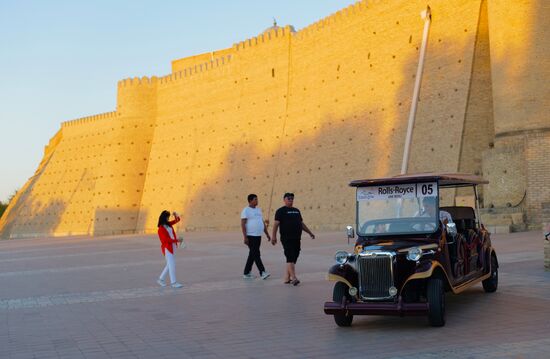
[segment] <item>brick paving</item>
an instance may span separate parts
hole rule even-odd
[[[188,247],[177,252],[177,277],[186,287],[178,290],[156,286],[155,281],[164,264],[156,236],[142,236],[47,238],[0,241],[0,358],[329,358],[334,357],[361,358],[546,358],[550,348],[550,272],[544,272],[543,243],[540,232],[493,235],[501,267],[499,289],[495,294],[486,294],[479,285],[459,295],[447,294],[447,325],[442,328],[431,328],[424,317],[401,318],[374,316],[355,317],[352,328],[339,328],[322,311],[323,302],[331,298],[332,284],[324,279],[334,252],[348,247],[342,233],[320,233],[315,241],[304,238],[302,255],[298,264],[298,274],[303,283],[294,288],[282,283],[283,259],[281,246],[262,245],[262,257],[272,277],[264,281],[258,279],[245,281],[241,277],[247,251],[238,233],[190,233],[186,235]]]

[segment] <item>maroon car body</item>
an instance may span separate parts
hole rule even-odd
[[[427,315],[431,326],[441,326],[445,324],[445,292],[459,293],[481,281],[486,292],[495,292],[498,285],[498,261],[488,232],[479,221],[477,185],[488,183],[480,177],[470,175],[429,173],[367,180],[353,181],[349,185],[357,188],[357,222],[358,234],[353,253],[339,251],[336,255],[337,264],[331,267],[328,273],[328,280],[336,282],[333,291],[333,301],[324,303],[324,312],[333,316],[339,326],[350,326],[354,315]],[[468,187],[472,189],[475,206],[439,206],[439,194],[444,188]],[[432,208],[432,215],[422,214],[421,210],[429,209],[430,200],[438,205],[435,212]],[[354,237],[353,230],[348,227],[348,236]],[[440,219],[445,211],[451,218]],[[416,215],[410,214],[416,209]]]

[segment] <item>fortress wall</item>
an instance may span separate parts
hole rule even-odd
[[[543,0],[516,0],[512,2],[502,1],[489,1],[489,28],[491,35],[491,62],[495,119],[495,131],[498,136],[519,130],[550,129],[550,121],[545,114],[550,96],[550,89],[546,82],[550,76],[550,65],[548,58],[550,51],[548,19],[550,14],[550,2]]]
[[[458,171],[462,141],[472,77],[475,43],[478,30],[481,1],[453,1],[430,4],[433,10],[433,26],[431,31],[417,116],[418,121],[415,125],[412,142],[410,172],[436,171]],[[464,164],[472,160],[463,156]]]
[[[297,205],[307,210],[307,217],[314,228],[339,229],[354,219],[353,190],[346,186],[353,179],[397,174],[400,169],[405,135],[423,25],[419,13],[425,5],[420,2],[381,2],[366,6],[362,3],[308,28],[292,42],[292,67],[289,116],[284,139],[284,150],[281,159],[282,168],[277,178],[275,201],[281,203],[280,195],[288,188],[297,192]],[[434,20],[432,26],[420,103],[414,135],[410,167],[410,172],[429,170],[457,170],[466,102],[462,97],[468,93],[473,48],[479,12],[479,2],[435,2],[431,4]],[[434,132],[433,127],[446,130]],[[442,159],[437,153],[446,153]]]
[[[238,228],[240,212],[250,191],[258,194],[267,219],[282,204],[282,193],[292,190],[309,226],[320,229],[339,229],[353,220],[353,190],[346,186],[351,179],[390,175],[399,172],[423,26],[419,13],[426,5],[425,1],[400,1],[360,2],[292,34],[290,27],[271,30],[226,49],[173,61],[173,73],[163,77],[125,79],[118,84],[117,112],[66,122],[50,142],[38,170],[17,195],[0,224],[1,236],[59,235],[88,233],[103,234],[156,231],[157,215],[164,209],[183,211],[183,230],[222,230]],[[497,204],[517,198],[537,222],[539,210],[550,207],[547,178],[548,121],[544,116],[544,99],[548,90],[536,77],[547,78],[546,18],[542,17],[547,7],[542,1],[519,1],[514,15],[515,3],[492,1],[437,0],[430,3],[433,17],[408,172],[431,171],[482,171],[493,183],[484,192],[486,203]],[[525,29],[527,35],[514,35],[517,28]],[[515,68],[521,69],[522,77],[515,76]]]
[[[227,49],[223,49],[184,58],[175,60],[172,61],[172,73],[182,72],[201,64],[210,63],[217,60],[220,61],[225,61],[233,52],[233,48],[229,48]]]
[[[44,149],[44,155],[37,169],[32,177],[26,182],[22,188],[17,191],[11,200],[8,207],[0,218],[0,238],[9,238],[13,231],[15,237],[24,235],[25,229],[20,222],[21,218],[20,213],[28,198],[31,191],[29,189],[33,187],[34,184],[49,162],[49,161],[55,150],[63,138],[62,130],[60,129],[50,140],[48,144]]]
[[[156,117],[156,99],[158,79],[154,77],[150,79],[145,77],[120,81],[118,86],[117,107],[117,118],[110,122],[105,137],[105,146],[102,150],[103,157],[100,162],[101,173],[97,181],[94,194],[94,219],[93,234],[104,234],[132,233],[135,231],[150,152]]]
[[[183,211],[183,227],[190,229],[221,229],[234,227],[249,191],[258,193],[264,206],[272,179],[271,156],[277,149],[285,107],[285,98],[287,89],[289,32],[281,30],[234,45],[235,52],[229,63],[187,76],[165,81],[159,85],[157,126],[155,131],[140,216],[139,231],[155,231],[158,214],[164,209]]]
[[[289,108],[273,201],[278,208],[282,203],[282,193],[289,191],[296,193],[296,205],[304,210],[304,217],[308,224],[314,227],[338,229],[353,220],[354,207],[353,202],[354,191],[347,186],[350,180],[370,176],[386,175],[398,167],[402,151],[394,147],[402,122],[399,113],[405,110],[408,97],[399,99],[401,106],[396,103],[403,77],[402,70],[416,53],[414,46],[408,42],[411,31],[417,35],[423,27],[419,15],[420,8],[416,8],[408,21],[400,18],[400,25],[396,25],[397,19],[388,15],[394,10],[389,3],[378,3],[368,6],[360,3],[347,10],[339,12],[299,32],[292,42]]]
[[[184,209],[184,225],[188,229],[238,229],[238,214],[244,205],[247,192],[260,194],[261,206],[269,217],[281,204],[282,193],[293,190],[297,195],[297,206],[306,210],[308,222],[315,228],[339,228],[353,218],[353,191],[346,186],[350,179],[396,173],[400,167],[403,143],[423,24],[419,14],[425,4],[404,2],[360,3],[319,22],[289,37],[282,30],[237,44],[229,66],[172,81],[159,87],[157,124],[141,209],[152,215],[140,217],[140,231],[154,231],[158,213],[164,209]],[[466,102],[463,98],[468,92],[480,2],[441,2],[433,4],[434,21],[416,135],[422,146],[413,147],[412,167],[418,170],[421,163],[431,162],[429,170],[457,170]],[[445,130],[435,134],[431,129],[435,124]],[[435,154],[443,152],[447,155],[443,159]]]
[[[548,41],[550,5],[544,0],[519,0],[513,2],[489,1],[488,5],[494,116],[495,146],[483,154],[484,173],[490,182],[486,192],[490,194],[488,203],[496,207],[518,206],[526,210],[528,226],[538,229],[541,222],[549,222],[550,218],[542,218],[542,208],[550,202],[548,171],[548,143],[550,136],[550,121],[546,112],[549,104],[550,90],[547,83],[550,73],[550,45]]]
[[[493,114],[490,48],[488,22],[487,1],[483,0],[481,5],[478,29],[476,38],[470,85],[467,103],[463,133],[461,142],[460,153],[459,172],[481,175],[483,171],[482,166],[482,153],[494,145],[494,119]],[[471,196],[471,189],[457,190],[458,195]],[[484,197],[483,188],[479,188],[480,194]]]
[[[107,114],[93,116],[63,124],[62,129],[64,136],[43,176],[40,192],[36,197],[44,196],[44,203],[48,203],[48,198],[55,198],[49,204],[51,210],[41,211],[49,216],[49,224],[57,223],[52,229],[52,235],[64,235],[89,234],[93,224],[94,209],[93,204],[96,185],[102,172],[101,163],[104,154],[103,150],[107,145],[106,135],[109,123],[116,119],[116,113],[112,112]]]
[[[115,117],[115,113],[107,113],[63,123],[61,129],[52,139],[49,146],[45,150],[45,156],[40,166],[34,175],[20,191],[10,206],[10,210],[17,219],[7,216],[2,219],[7,219],[6,225],[2,225],[1,237],[21,237],[53,235],[88,234],[92,223],[93,213],[93,198],[95,183],[100,171],[99,161],[102,155],[101,151],[105,144],[106,124]]]
[[[548,156],[550,145],[550,132],[527,135],[527,142],[525,150],[525,161],[527,172],[527,182],[526,201],[527,199],[526,212],[527,222],[530,227],[534,229],[540,229],[540,224],[547,224],[547,227],[542,229],[548,232],[550,223],[550,157]]]

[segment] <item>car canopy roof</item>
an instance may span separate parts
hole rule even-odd
[[[419,173],[417,174],[408,174],[382,178],[373,179],[355,180],[349,183],[349,186],[356,187],[360,187],[378,185],[385,185],[420,182],[438,182],[441,187],[457,187],[471,185],[488,184],[489,182],[481,177],[469,174],[453,173]]]

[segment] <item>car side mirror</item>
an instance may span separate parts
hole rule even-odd
[[[355,232],[353,227],[351,226],[347,226],[346,228],[346,232],[348,240],[348,245],[350,239],[355,237]]]

